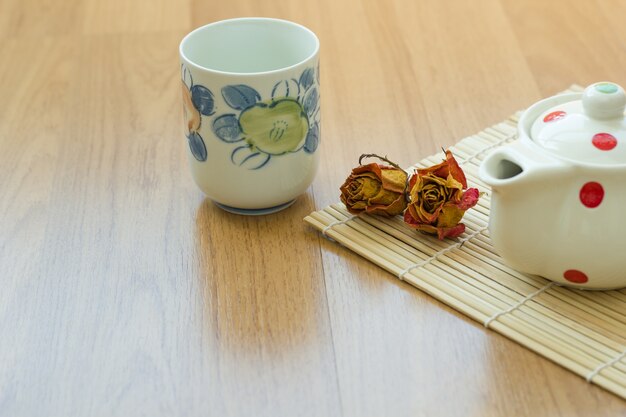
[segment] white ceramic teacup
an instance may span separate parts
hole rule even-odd
[[[180,44],[181,71],[188,159],[194,181],[203,192],[223,209],[240,214],[267,214],[288,207],[312,182],[319,164],[320,119],[319,66],[319,41],[315,34],[305,27],[288,21],[266,18],[239,18],[208,24],[189,33]]]

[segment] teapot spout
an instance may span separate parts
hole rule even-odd
[[[534,150],[523,144],[516,142],[516,143],[506,146],[497,149],[487,156],[481,165],[479,172],[480,179],[496,191],[499,189],[504,189],[509,187],[547,178],[553,178],[562,174],[567,170],[567,166],[561,161],[556,158],[546,155],[539,150]]]
[[[510,182],[516,177],[523,173],[525,171],[520,164],[501,151],[487,160],[484,165],[484,176],[481,171],[481,178],[489,185],[493,187],[503,183]]]

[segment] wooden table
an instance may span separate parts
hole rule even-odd
[[[362,152],[387,154],[405,167],[565,87],[606,79],[626,85],[626,3],[619,1],[408,0],[142,1],[112,0],[1,0],[0,11],[0,416],[589,416],[613,416],[626,414],[625,402],[459,314],[313,231],[301,221],[307,213],[338,201],[338,187]],[[195,186],[188,171],[182,125],[177,44],[188,30],[214,20],[251,15],[279,17],[300,22],[318,33],[322,46],[323,132],[321,169],[312,187],[292,207],[279,214],[250,218],[228,214],[215,207]]]

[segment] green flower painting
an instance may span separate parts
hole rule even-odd
[[[296,152],[314,153],[319,145],[320,131],[319,89],[315,75],[316,70],[310,68],[303,71],[299,79],[292,79],[275,83],[269,100],[263,100],[257,91],[251,87],[243,84],[226,86],[221,89],[222,96],[227,105],[237,112],[220,115],[213,120],[212,129],[216,136],[225,142],[236,144],[231,154],[231,163],[253,170],[262,168],[275,156]]]

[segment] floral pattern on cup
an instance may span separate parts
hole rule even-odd
[[[207,149],[203,139],[199,132],[200,127],[202,123],[202,116],[212,116],[215,112],[215,103],[213,93],[207,88],[201,85],[194,84],[191,74],[184,66],[181,67],[182,77],[183,111],[186,127],[186,136],[190,150],[195,159],[201,162],[206,161],[207,157]]]
[[[238,144],[231,152],[231,163],[252,170],[261,169],[275,156],[302,151],[313,154],[319,145],[320,133],[319,81],[315,73],[320,71],[312,68],[306,68],[298,79],[283,80],[275,84],[271,93],[271,98],[263,100],[260,94],[252,87],[242,84],[225,86],[220,90],[225,103],[236,112],[218,115],[212,122],[212,129],[216,136],[224,142]]]

